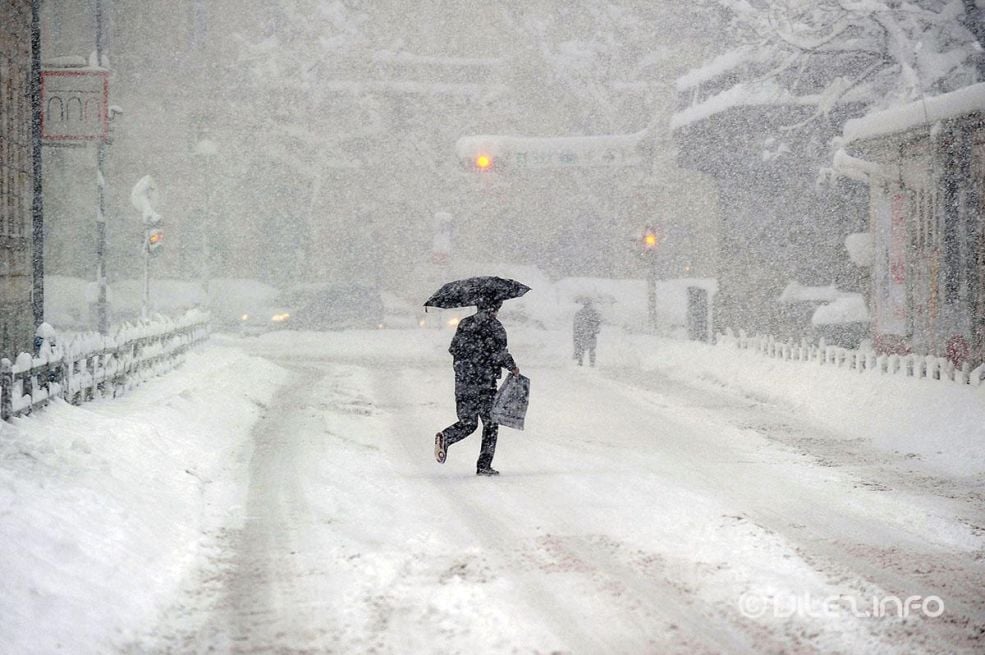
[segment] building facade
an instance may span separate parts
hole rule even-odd
[[[32,307],[32,209],[34,193],[34,164],[32,144],[32,45],[32,2],[28,0],[1,0],[3,19],[0,23],[0,356],[9,357],[31,349],[34,329],[34,317]]]
[[[864,185],[843,178],[832,185],[819,183],[819,171],[830,164],[829,140],[838,135],[844,121],[860,113],[861,107],[844,101],[822,113],[818,107],[818,92],[838,70],[835,62],[815,60],[811,74],[763,83],[767,88],[737,85],[738,80],[755,80],[768,73],[755,58],[748,61],[718,60],[677,79],[677,110],[671,121],[679,166],[710,176],[718,190],[718,289],[714,320],[717,331],[728,328],[778,335],[807,335],[812,329],[808,318],[794,322],[779,300],[789,284],[824,287],[833,285],[847,291],[861,291],[862,279],[843,246],[845,237],[866,227]]]
[[[980,84],[847,123],[844,134],[856,169],[864,171],[869,183],[869,230],[872,247],[872,269],[869,302],[873,316],[873,339],[877,348],[883,352],[929,354],[948,358],[958,367],[967,362],[972,367],[985,361],[985,84]]]

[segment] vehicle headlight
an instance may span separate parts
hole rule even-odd
[[[241,315],[240,320],[242,321],[246,321],[250,319],[249,315],[244,313],[244,314]]]
[[[290,318],[290,314],[285,312],[286,313],[280,313],[274,314],[271,318],[271,322],[282,322],[286,321]]]

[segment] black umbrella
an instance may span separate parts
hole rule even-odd
[[[445,284],[424,303],[425,307],[448,308],[456,308],[477,305],[483,302],[492,302],[501,301],[522,296],[531,288],[514,280],[491,276],[480,276],[450,282]]]

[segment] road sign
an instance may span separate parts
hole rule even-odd
[[[109,71],[102,69],[79,68],[75,69],[52,69],[41,71],[42,129],[43,142],[50,145],[106,141],[109,133]]]

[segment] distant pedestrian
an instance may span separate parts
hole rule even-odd
[[[582,367],[585,352],[588,352],[590,366],[595,367],[596,357],[597,334],[599,334],[601,325],[601,317],[598,311],[593,307],[591,299],[581,299],[583,306],[575,313],[573,325],[574,359]]]
[[[440,463],[445,462],[448,447],[472,434],[482,421],[482,440],[477,465],[477,475],[490,476],[499,474],[492,466],[498,435],[498,425],[491,419],[490,414],[497,389],[497,382],[504,368],[519,376],[519,370],[507,348],[507,333],[496,316],[503,301],[479,301],[477,314],[461,319],[449,350],[453,357],[456,403],[458,421],[435,435],[435,458]]]

